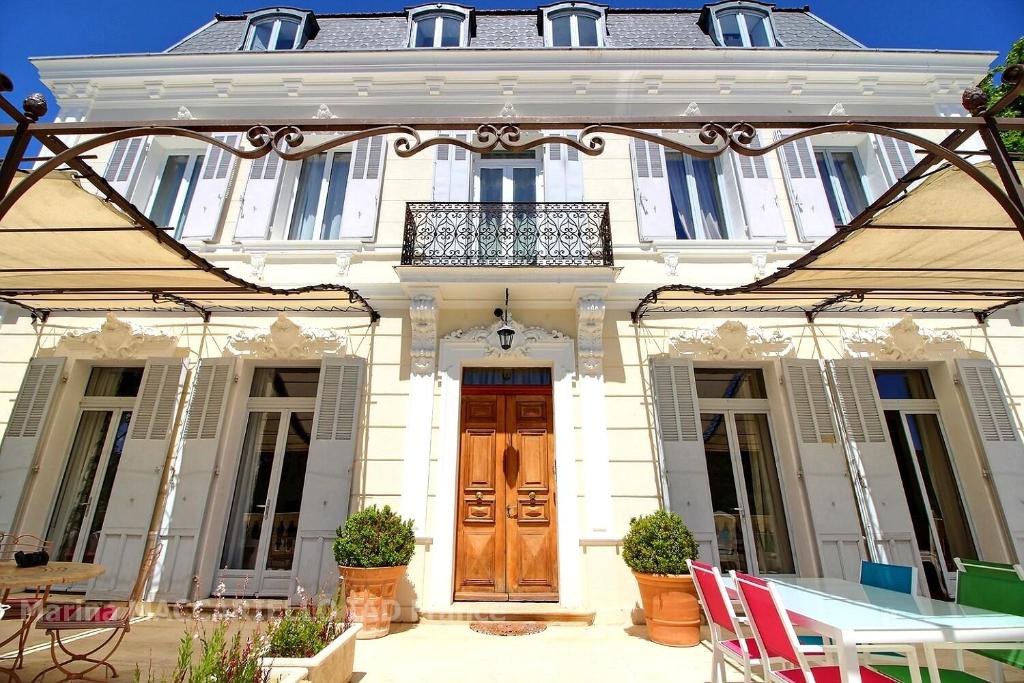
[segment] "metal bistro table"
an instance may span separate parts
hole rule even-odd
[[[39,602],[33,606],[29,615],[23,619],[20,629],[11,637],[4,641],[3,645],[17,638],[18,642],[18,656],[13,659],[16,664],[9,669],[0,666],[0,675],[5,675],[9,680],[20,681],[15,669],[22,654],[27,635],[38,617],[43,614],[52,586],[79,583],[93,579],[103,574],[105,570],[101,565],[85,563],[65,562],[51,562],[44,566],[19,569],[13,561],[0,561],[0,594],[5,602],[10,592],[22,591],[27,588],[36,588]]]
[[[878,644],[939,645],[946,643],[1011,643],[1024,641],[1024,617],[1003,614],[867,586],[839,579],[825,578],[767,577],[775,586],[782,603],[795,625],[813,631],[831,639],[836,647],[838,662],[844,683],[860,683],[857,646]],[[932,681],[940,680],[934,657],[926,657]],[[725,577],[726,586],[732,594],[735,590],[731,577]]]

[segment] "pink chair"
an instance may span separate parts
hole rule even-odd
[[[796,634],[787,613],[782,606],[772,586],[766,580],[733,571],[732,575],[742,604],[748,619],[760,652],[766,655],[763,659],[766,681],[773,680],[782,683],[837,683],[842,680],[840,667],[830,665],[812,666],[808,664],[805,654],[801,652]],[[892,683],[897,680],[864,666],[859,666],[862,683]],[[770,663],[773,658],[785,660],[792,668],[781,670],[773,670]]]
[[[719,569],[709,564],[687,560],[709,627],[712,643],[712,683],[724,683],[726,679],[726,658],[743,668],[745,683],[751,683],[753,667],[763,666],[761,651],[754,637],[743,636],[743,618],[737,616],[724,585]],[[804,656],[825,656],[821,647],[803,649]],[[736,638],[725,638],[725,631],[734,634]]]

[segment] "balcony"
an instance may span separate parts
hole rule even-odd
[[[594,267],[613,265],[608,203],[519,202],[486,203],[421,202],[408,204],[401,265],[445,267]]]

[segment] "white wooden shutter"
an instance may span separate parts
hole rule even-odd
[[[849,360],[831,360],[827,362],[832,381],[835,402],[843,422],[846,443],[854,466],[859,470],[857,484],[865,529],[874,549],[873,555],[877,561],[921,567],[913,525],[902,480],[888,432],[869,361],[862,359]]]
[[[766,156],[747,157],[734,152],[732,155],[737,174],[739,189],[750,238],[785,239],[786,234],[778,201],[775,180],[771,175]]]
[[[181,233],[181,239],[207,239],[213,237],[216,231],[224,202],[228,193],[233,170],[238,160],[234,155],[213,145],[208,144],[201,172],[196,184]],[[239,134],[214,135],[218,139],[233,147],[237,146]]]
[[[828,200],[816,163],[812,146],[808,138],[804,138],[782,146],[778,151],[789,191],[795,219],[801,237],[806,240],[815,240],[830,236],[835,232],[835,226]],[[797,131],[793,130],[777,130],[774,136],[776,141]]]
[[[268,155],[253,160],[243,195],[241,208],[234,235],[235,239],[267,239],[276,202],[283,163],[276,153],[272,152]]]
[[[655,418],[661,449],[661,454],[666,490],[667,507],[681,516],[689,527],[699,545],[700,559],[706,562],[717,562],[717,547],[710,487],[692,362],[681,359],[656,359],[651,362],[652,388]]]
[[[436,149],[434,163],[433,200],[440,202],[468,202],[470,198],[471,162],[469,151],[463,148],[451,145],[439,145]],[[463,141],[468,141],[468,134],[462,133],[452,135],[443,133],[442,136],[451,136]]]
[[[65,359],[60,357],[48,358],[33,358],[29,362],[0,447],[0,532],[16,532],[15,523],[21,498],[26,488],[54,397],[61,380]]]
[[[633,171],[640,238],[644,240],[676,240],[675,226],[665,158],[664,147],[658,144],[634,138],[632,144]]]
[[[994,365],[989,359],[958,359],[957,363],[962,388],[967,398],[976,427],[978,436],[988,464],[988,479],[994,488],[1003,511],[1003,515],[1018,562],[1024,557],[1024,446]]]
[[[544,180],[544,201],[555,202],[583,202],[583,187],[582,164],[579,150],[571,146],[558,144],[549,144],[544,146],[543,164]],[[546,131],[547,135],[564,134],[576,140],[577,135],[558,131]]]
[[[168,498],[171,502],[167,525],[162,535],[165,546],[164,558],[160,571],[157,598],[164,600],[187,599],[191,590],[197,555],[200,530],[206,514],[218,453],[230,387],[233,383],[235,358],[202,359],[195,373],[183,433],[183,445],[180,463],[170,482]]]
[[[105,574],[93,581],[87,593],[89,599],[126,599],[136,581],[153,515],[170,443],[173,437],[175,418],[185,372],[184,361],[176,358],[150,359],[146,365],[107,506],[107,510],[96,551],[96,562],[105,567]]]
[[[112,188],[125,197],[130,199],[130,192],[133,186],[141,166],[140,162],[149,146],[149,137],[133,137],[115,142],[103,176],[108,181]]]
[[[786,359],[782,361],[791,411],[794,420],[801,466],[801,476],[808,499],[823,576],[858,581],[861,561],[864,557],[863,535],[857,502],[845,452],[842,447],[834,420],[823,370],[818,360]]]
[[[314,419],[313,436],[309,451],[298,525],[294,571],[298,582],[310,596],[321,591],[328,595],[333,594],[338,579],[337,566],[333,556],[333,542],[338,528],[348,517],[354,462],[359,431],[365,364],[361,358],[323,358]]]
[[[895,183],[914,167],[921,158],[914,152],[915,148],[905,141],[884,135],[874,135],[875,146],[882,165],[889,175],[890,185]]]
[[[385,136],[375,136],[357,141],[351,160],[339,235],[343,239],[372,239],[375,233],[387,146]]]

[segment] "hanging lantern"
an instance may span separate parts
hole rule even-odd
[[[509,323],[508,304],[509,292],[506,287],[505,298],[505,309],[495,309],[496,316],[500,318],[502,322],[501,326],[497,330],[500,346],[503,350],[508,351],[512,346],[514,339],[515,331]]]

